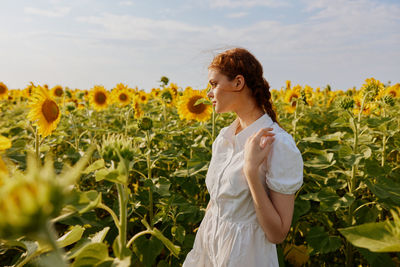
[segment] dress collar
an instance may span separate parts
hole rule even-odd
[[[226,131],[224,132],[223,137],[228,140],[234,144],[235,144],[236,149],[239,150],[243,149],[247,139],[249,137],[260,129],[263,128],[271,127],[273,123],[272,118],[271,120],[270,116],[266,113],[263,115],[255,121],[245,128],[236,135],[235,134],[237,128],[239,123],[239,118],[236,118],[228,127]]]

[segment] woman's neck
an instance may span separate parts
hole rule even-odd
[[[255,121],[265,114],[260,108],[256,107],[254,108],[246,111],[238,112],[236,113],[239,120],[238,126],[235,134],[237,134],[244,129],[250,125]]]

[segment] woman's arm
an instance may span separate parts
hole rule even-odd
[[[283,242],[286,237],[291,225],[294,207],[294,194],[287,195],[270,190],[270,196],[266,193],[262,184],[259,178],[259,171],[260,164],[266,160],[273,143],[274,139],[273,133],[270,132],[273,128],[263,128],[247,139],[245,147],[245,162],[243,170],[247,180],[252,196],[258,220],[267,237],[270,242],[275,244]]]
[[[288,195],[280,193],[270,190],[270,198],[266,193],[262,184],[258,177],[258,172],[254,170],[255,171],[248,171],[245,173],[253,199],[254,204],[257,217],[260,224],[265,233],[268,240],[272,243],[278,244],[284,241],[290,228],[294,209],[294,194]]]

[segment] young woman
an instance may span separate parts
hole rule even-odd
[[[238,266],[243,267],[279,266],[275,244],[283,242],[290,228],[294,207],[294,194],[303,184],[303,163],[301,155],[292,137],[279,126],[276,115],[272,107],[269,85],[263,77],[263,69],[258,60],[247,50],[240,48],[234,48],[217,55],[209,66],[209,81],[211,88],[207,96],[212,100],[216,113],[235,112],[237,117],[232,124],[222,129],[212,145],[212,156],[206,178],[206,183],[210,198],[206,213],[197,232],[193,248],[188,254],[184,262],[183,267],[203,266],[208,267]]]

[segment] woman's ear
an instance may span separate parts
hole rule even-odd
[[[245,81],[243,75],[237,75],[235,78],[235,84],[236,88],[240,90],[244,87]]]

